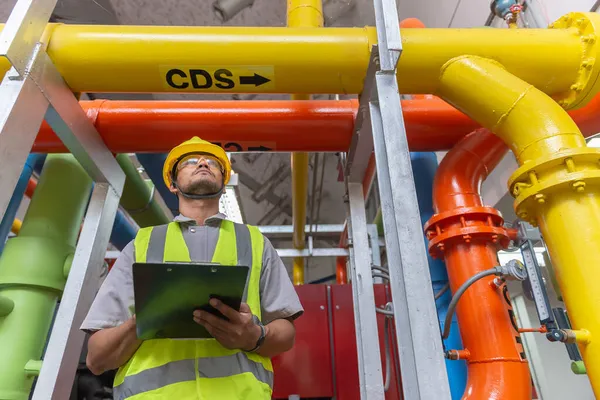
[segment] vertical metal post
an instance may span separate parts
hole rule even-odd
[[[396,74],[396,65],[402,50],[397,10],[395,0],[374,0],[379,49],[373,49],[372,62],[377,66],[369,106],[385,235],[391,289],[394,308],[394,317],[400,358],[404,396],[405,400],[422,399],[450,399],[450,393],[432,288],[425,247],[422,237],[422,228],[401,106]]]
[[[347,192],[349,204],[349,212],[350,216],[348,225],[350,261],[357,346],[359,379],[361,399],[366,400],[384,399],[384,392],[378,335],[373,282],[371,271],[371,257],[369,253],[369,241],[367,229],[362,183],[347,183]]]
[[[372,126],[385,235],[395,320],[405,399],[450,399],[449,386],[444,362],[442,345],[424,243],[422,239],[422,229],[408,147],[401,111],[400,100],[395,76],[377,72],[376,78],[379,102],[371,102]]]

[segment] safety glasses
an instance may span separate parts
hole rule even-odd
[[[204,154],[191,154],[184,157],[178,162],[177,167],[177,172],[189,166],[197,167],[201,162],[205,162],[211,168],[218,169],[223,173],[224,169],[220,161],[215,157],[210,155]]]

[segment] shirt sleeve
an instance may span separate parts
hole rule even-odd
[[[269,240],[265,236],[264,240],[263,261],[260,282],[261,308],[263,324],[267,324],[277,319],[298,318],[304,311],[284,264]]]
[[[100,288],[85,319],[81,325],[80,329],[87,332],[91,332],[107,328],[115,327],[123,323],[133,315],[134,305],[134,295],[133,288],[132,267],[134,259],[134,246],[132,240],[123,250],[117,259]]]

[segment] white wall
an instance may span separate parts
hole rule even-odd
[[[400,18],[415,17],[421,19],[427,27],[436,28],[448,27],[461,28],[483,26],[490,13],[490,0],[397,0]],[[544,20],[551,22],[571,11],[589,11],[594,4],[594,0],[529,0],[534,8],[541,10]]]

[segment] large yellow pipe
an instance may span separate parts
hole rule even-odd
[[[166,73],[171,69],[181,69],[187,77],[174,76],[178,84],[190,83],[189,69],[207,69],[212,74],[218,69],[228,69],[237,74],[254,71],[273,79],[268,83],[254,87],[247,85],[239,89],[248,92],[298,93],[359,93],[362,89],[372,45],[376,43],[375,28],[326,28],[320,29],[296,28],[199,27],[57,25],[51,35],[48,52],[70,87],[76,92],[131,92],[228,91],[214,85],[205,89],[195,89],[191,84],[183,89],[175,89],[166,83]],[[402,29],[403,53],[398,66],[399,88],[402,93],[433,93],[437,90],[439,70],[444,63],[457,56],[469,54],[492,58],[502,63],[508,71],[551,95],[565,94],[577,79],[584,54],[580,35],[576,29],[520,29],[500,30],[483,28],[479,29]]]
[[[442,67],[438,94],[502,138],[515,154],[521,166],[510,179],[509,185],[512,193],[516,198],[515,207],[519,216],[539,226],[548,247],[558,282],[574,329],[590,332],[591,341],[578,343],[595,395],[600,398],[600,292],[597,288],[600,281],[600,200],[600,151],[586,147],[585,140],[567,113],[550,98],[534,87],[513,75],[496,62],[478,57],[466,56],[451,60]]]
[[[305,230],[308,189],[308,171],[309,153],[292,153],[291,158],[292,180],[293,237],[293,244],[295,248],[300,250],[305,248]],[[287,5],[288,27],[293,28],[319,28],[323,27],[323,21],[322,0],[288,0]],[[296,257],[293,261],[293,283],[296,285],[304,284],[304,258],[300,257]],[[293,94],[291,100],[309,100],[311,95],[301,94]]]

